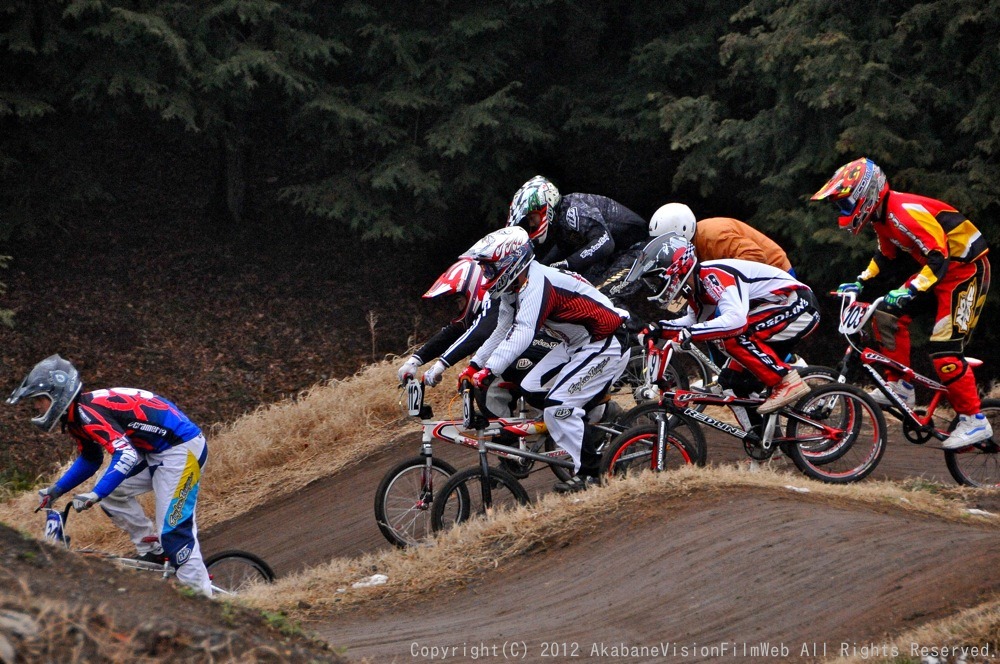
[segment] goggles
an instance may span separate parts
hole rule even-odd
[[[839,199],[834,201],[834,203],[839,212],[844,216],[848,216],[852,214],[856,206],[856,202],[850,197]]]

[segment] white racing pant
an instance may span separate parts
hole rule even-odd
[[[551,386],[546,395],[543,419],[554,442],[570,455],[574,463],[574,472],[579,472],[585,430],[584,417],[586,413],[584,406],[605,390],[624,373],[628,360],[628,349],[622,345],[619,337],[613,335],[603,340],[592,342],[577,348],[570,348],[564,344],[559,345],[542,358],[523,380],[522,387],[528,391],[538,391],[543,389],[540,381],[551,375],[557,366],[562,365],[554,380],[545,383]]]
[[[110,494],[99,503],[112,522],[128,534],[141,555],[154,549],[157,535],[166,554],[175,568],[178,581],[209,596],[212,594],[210,579],[201,554],[197,536],[195,510],[202,469],[207,457],[207,448],[204,436],[200,435],[195,438],[159,453],[148,453],[144,455],[147,466],[138,473],[126,479]],[[154,491],[156,511],[155,524],[146,515],[137,497],[149,491]]]

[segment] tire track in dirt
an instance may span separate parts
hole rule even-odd
[[[462,647],[517,641],[527,643],[528,661],[542,661],[542,643],[577,643],[577,661],[748,661],[738,656],[699,655],[608,657],[600,646],[655,646],[662,643],[738,648],[764,641],[789,647],[788,655],[766,661],[803,661],[802,644],[826,644],[828,654],[835,655],[842,643],[864,645],[936,616],[949,614],[1000,588],[1000,554],[996,530],[951,523],[902,513],[886,513],[805,501],[777,495],[747,492],[682,507],[671,505],[665,513],[652,506],[643,519],[630,515],[583,534],[569,546],[520,559],[466,587],[402,606],[341,614],[329,623],[310,626],[353,658],[369,657],[378,662],[429,661],[429,657],[414,657],[411,648],[432,645],[458,648],[460,662]]]
[[[244,516],[215,525],[201,534],[202,549],[209,553],[227,548],[242,548],[261,555],[281,574],[322,563],[336,557],[350,557],[390,547],[377,528],[374,518],[374,492],[383,475],[394,465],[419,453],[420,433],[410,433],[399,437],[387,445],[385,450],[331,477],[316,481],[301,490],[273,501]],[[911,477],[919,477],[949,485],[955,484],[947,469],[941,451],[906,443],[894,422],[890,427],[889,443],[883,459],[872,475],[873,479],[902,480]],[[747,458],[739,441],[706,429],[709,463],[745,462]],[[440,442],[434,446],[434,454],[460,468],[476,464],[476,452]],[[554,477],[547,468],[538,468],[525,483],[532,495],[550,490]],[[793,472],[798,472],[788,460],[787,467]]]

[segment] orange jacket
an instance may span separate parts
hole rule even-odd
[[[736,219],[716,217],[697,220],[695,235],[692,242],[699,260],[703,261],[733,258],[769,264],[787,272],[792,267],[786,254],[775,242],[759,231]]]

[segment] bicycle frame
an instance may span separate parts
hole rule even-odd
[[[699,422],[743,441],[745,450],[750,457],[759,460],[770,458],[776,445],[785,442],[800,443],[836,440],[839,435],[838,431],[788,407],[765,415],[758,434],[750,418],[748,409],[755,410],[765,400],[758,397],[739,397],[731,393],[726,394],[716,382],[707,388],[711,391],[676,390],[664,392],[660,395],[659,402],[666,412],[685,415]],[[679,344],[671,341],[662,350],[650,341],[647,347],[647,372],[654,382],[663,378],[662,374]],[[779,415],[811,426],[821,431],[819,435],[809,438],[798,437],[790,438],[781,435],[777,423]],[[718,420],[691,406],[694,405],[726,406],[736,416],[739,426]],[[663,426],[667,426],[668,417],[661,423],[660,440],[664,436]],[[751,453],[752,448],[762,450],[760,458]],[[703,353],[695,348],[695,357]]]
[[[61,545],[70,551],[70,538],[65,532],[65,526],[73,503],[68,503],[61,512],[53,508],[45,508],[46,516],[46,525],[44,535],[45,540]],[[123,567],[158,572],[162,573],[163,578],[168,578],[175,574],[176,570],[166,560],[163,564],[144,561],[90,549],[80,549],[76,552],[105,558]]]
[[[501,458],[514,459],[528,459],[567,468],[573,468],[573,463],[562,458],[566,453],[561,450],[540,452],[493,442],[494,438],[502,432],[510,433],[526,443],[539,443],[546,432],[544,423],[524,416],[513,418],[487,418],[476,413],[470,387],[463,391],[463,420],[432,420],[433,415],[429,406],[425,406],[423,400],[423,383],[411,379],[406,386],[409,415],[421,418],[422,436],[421,456],[432,457],[432,441],[437,440],[478,450],[483,448]]]
[[[933,424],[933,416],[938,406],[943,402],[947,403],[947,388],[942,384],[918,373],[909,367],[867,346],[861,347],[854,338],[863,339],[863,330],[883,300],[882,296],[870,303],[858,302],[856,293],[834,293],[841,298],[840,322],[838,330],[848,342],[848,346],[838,368],[838,382],[845,383],[853,361],[857,358],[864,370],[892,405],[886,409],[895,417],[911,427],[912,431],[904,427],[904,435],[910,442],[922,444],[932,437],[942,441],[948,437],[948,433],[940,430]],[[908,406],[905,401],[892,389],[876,367],[889,369],[901,375],[902,379],[932,391],[932,397],[923,415]],[[977,366],[983,363],[973,358],[966,358],[972,366]]]

